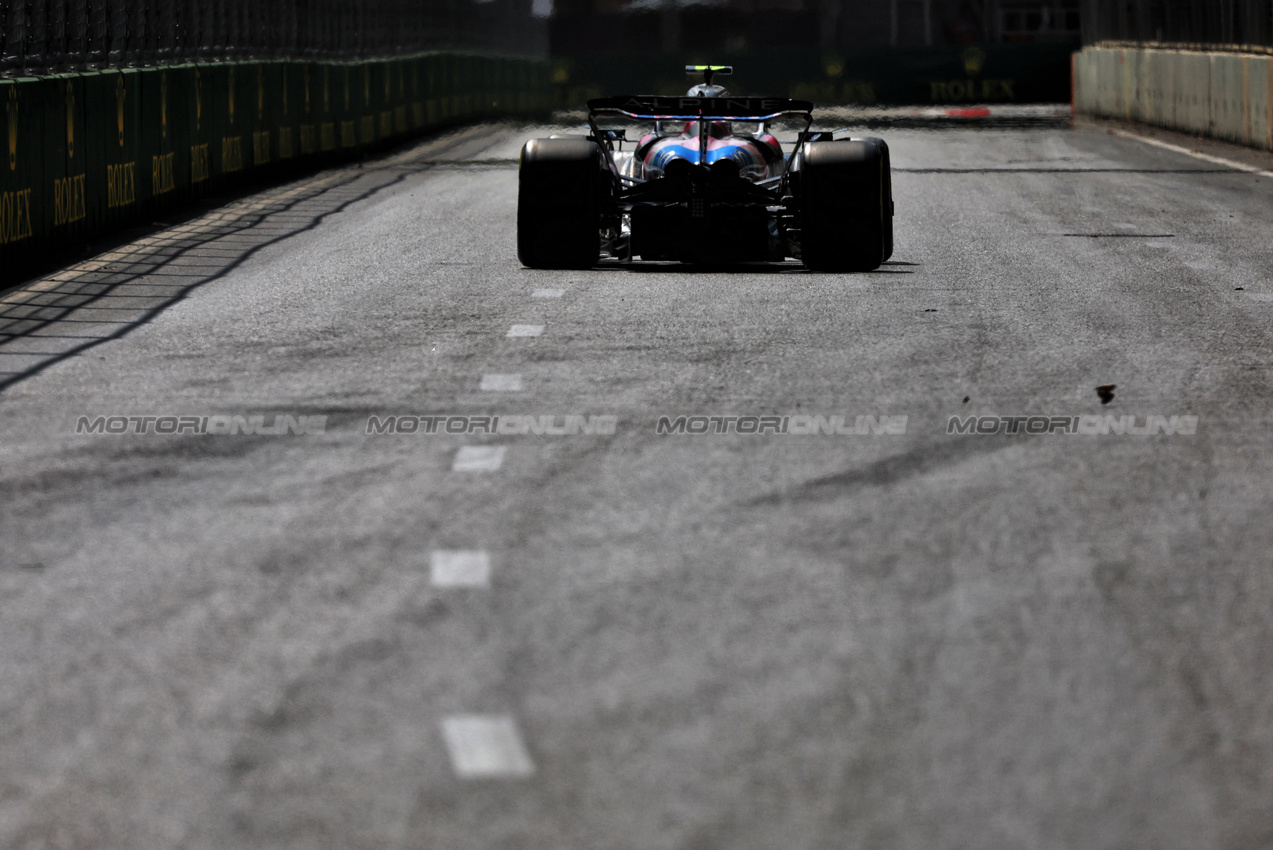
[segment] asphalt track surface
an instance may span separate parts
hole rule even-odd
[[[589,272],[526,271],[515,260],[516,153],[536,127],[484,126],[258,194],[3,294],[0,317],[0,846],[8,848],[564,848],[658,850],[809,848],[1256,848],[1273,846],[1273,385],[1272,180],[1091,127],[1029,125],[886,128],[896,167],[897,254],[876,274],[812,275],[795,263],[726,270],[608,263]],[[368,416],[616,416],[614,434],[367,434]],[[659,416],[906,416],[905,432],[786,434],[657,434]],[[948,434],[949,417],[985,417],[1197,417],[1195,434]],[[80,416],[326,416],[306,434],[77,433]],[[507,336],[515,325],[543,326],[539,336]]]

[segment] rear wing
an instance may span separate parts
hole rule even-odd
[[[588,122],[592,132],[591,138],[599,142],[617,185],[644,183],[642,179],[620,174],[613,156],[613,143],[624,139],[621,133],[603,130],[596,124],[599,115],[619,115],[634,119],[655,120],[655,132],[661,132],[661,121],[698,122],[700,152],[705,162],[709,141],[709,119],[758,121],[762,132],[766,121],[788,115],[797,115],[805,121],[796,146],[797,150],[811,138],[809,131],[813,121],[812,102],[777,97],[715,97],[627,95],[588,100]],[[782,175],[765,181],[779,183],[779,193],[785,184],[791,168],[792,157],[788,157]]]
[[[808,101],[767,97],[718,97],[714,98],[641,95],[629,95],[589,100],[587,104],[591,114],[618,114],[637,119],[670,120],[695,120],[702,118],[741,119],[763,121],[789,114],[810,114],[814,105]]]

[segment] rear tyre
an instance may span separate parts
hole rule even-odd
[[[800,164],[799,196],[801,256],[805,266],[814,271],[870,271],[879,267],[892,250],[885,243],[886,223],[891,231],[891,199],[887,200],[888,212],[886,216],[886,172],[883,146],[875,140],[817,141],[805,147]]]
[[[517,255],[524,266],[543,269],[584,269],[595,265],[600,255],[600,202],[604,185],[600,151],[596,143],[580,138],[532,139],[522,150],[519,177],[517,228]]]
[[[893,222],[894,206],[891,183],[891,164],[889,151],[887,143],[883,139],[876,137],[863,137],[861,141],[874,143],[880,148],[883,161],[882,169],[884,182],[883,193],[883,221],[884,261],[890,259],[893,253],[894,247]]]

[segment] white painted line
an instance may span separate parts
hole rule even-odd
[[[481,380],[480,389],[484,391],[509,392],[519,392],[523,390],[522,378],[521,374],[484,374]]]
[[[531,297],[538,298],[561,298],[564,294],[565,289],[555,288],[542,288],[533,290]]]
[[[1264,177],[1273,178],[1273,172],[1265,170],[1239,162],[1209,155],[1185,147],[1146,137],[1127,131],[1115,129],[1111,131],[1115,135],[1140,141],[1146,144],[1189,156],[1199,160]]]
[[[510,337],[537,337],[543,334],[544,329],[544,325],[525,325],[520,324],[512,326],[505,336]]]
[[[506,447],[502,446],[465,446],[460,448],[455,457],[452,471],[494,471],[501,468],[504,458]]]
[[[438,550],[431,553],[431,584],[436,587],[489,587],[491,569],[489,555],[486,551]]]
[[[442,730],[455,774],[462,779],[523,778],[533,775],[535,768],[512,717],[495,715],[455,715],[443,719]]]

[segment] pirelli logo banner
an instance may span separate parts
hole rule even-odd
[[[686,119],[702,117],[749,119],[763,119],[785,114],[811,112],[813,105],[810,101],[765,97],[733,97],[709,98],[642,95],[630,95],[588,100],[588,106],[591,112],[617,112],[636,118],[663,118]]]

